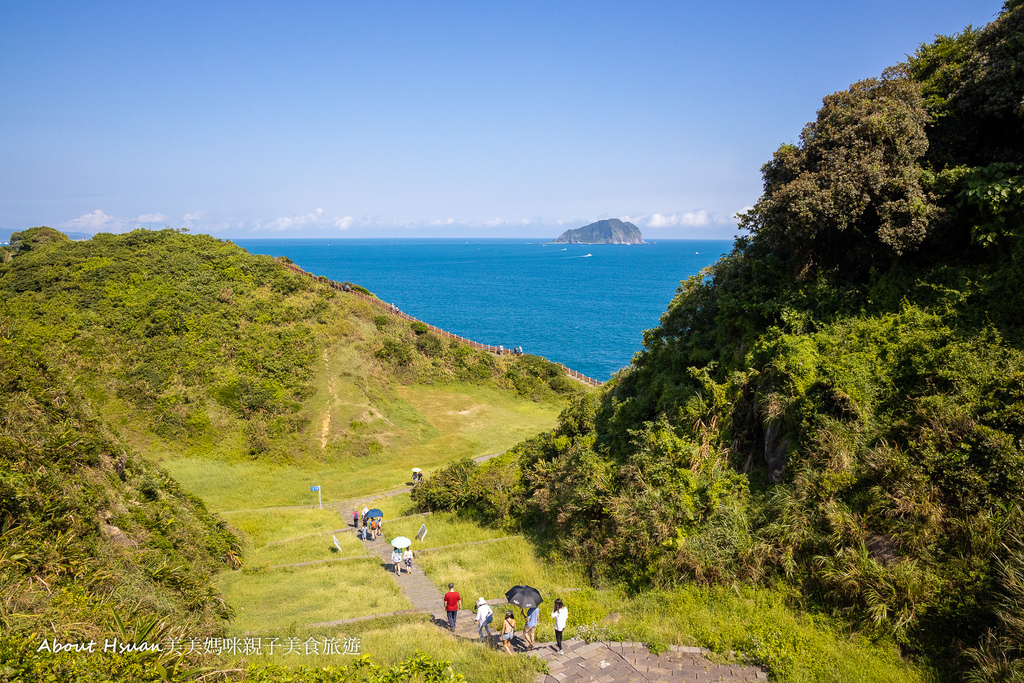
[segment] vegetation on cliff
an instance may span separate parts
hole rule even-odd
[[[217,570],[240,564],[239,540],[196,499],[160,470],[124,446],[102,423],[57,366],[21,335],[9,309],[0,313],[0,633],[0,680],[43,680],[44,674],[77,680],[117,678],[138,679],[154,671],[155,655],[98,654],[88,662],[38,656],[38,634],[60,643],[86,642],[118,637],[124,642],[137,638],[210,637],[220,632],[219,621],[231,614],[211,580]],[[162,662],[171,667],[179,660],[169,656]]]
[[[616,219],[609,219],[600,221],[575,229],[569,229],[553,241],[553,243],[603,244],[644,244],[643,238],[639,230],[634,224]]]
[[[455,465],[416,493],[424,507],[478,506],[506,524],[533,528],[576,560],[637,587],[692,582],[790,583],[810,602],[842,614],[861,633],[894,639],[942,672],[964,671],[977,680],[1019,680],[1024,674],[1024,550],[1019,533],[1024,526],[1024,301],[1024,79],[1024,5],[1014,0],[991,25],[923,45],[907,62],[828,97],[796,145],[783,145],[763,168],[765,194],[742,219],[748,233],[723,260],[682,284],[657,327],[644,334],[644,350],[597,396],[578,397],[562,415],[558,429],[520,445],[516,457],[492,465]],[[445,501],[445,481],[464,481],[466,495]]]

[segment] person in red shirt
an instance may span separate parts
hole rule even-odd
[[[461,597],[459,593],[454,590],[454,583],[449,583],[449,592],[445,594],[443,600],[447,614],[449,625],[452,632],[454,632],[456,627],[456,619],[458,611],[461,607]]]

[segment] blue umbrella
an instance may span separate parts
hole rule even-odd
[[[375,509],[367,511],[366,517],[371,519],[378,518],[383,518],[383,512],[379,509]]]

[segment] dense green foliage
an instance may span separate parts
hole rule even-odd
[[[310,286],[267,259],[255,259],[232,245],[205,237],[168,232],[137,231],[123,236],[99,235],[86,242],[52,242],[46,247],[19,252],[0,272],[0,287],[21,335],[38,341],[48,357],[66,359],[69,371],[102,403],[114,396],[145,415],[153,432],[161,437],[201,439],[210,433],[209,403],[213,403],[271,433],[299,429],[293,417],[300,401],[309,391],[315,332],[325,325],[328,302],[322,297],[301,296]]]
[[[230,615],[210,578],[218,568],[239,563],[239,541],[195,499],[159,469],[138,457],[112,436],[56,368],[18,333],[10,315],[0,316],[0,680],[43,680],[41,673],[66,676],[65,680],[107,680],[108,676],[138,679],[153,669],[151,658],[113,654],[82,660],[29,664],[42,638],[79,642],[114,637],[168,637],[186,632],[197,638],[217,634],[219,619]]]
[[[410,324],[397,317],[378,315],[373,318],[379,334],[373,345],[375,357],[387,365],[390,375],[406,383],[494,382],[505,388],[514,389],[519,395],[538,401],[556,394],[568,394],[581,390],[581,385],[568,378],[563,368],[541,357],[527,354],[522,356],[510,355],[497,356],[475,349],[455,340],[432,333],[427,325],[418,321]]]
[[[683,285],[629,367],[618,374],[600,397],[579,397],[566,409],[556,430],[520,445],[508,459],[479,467],[464,462],[440,474],[417,494],[424,508],[476,506],[508,524],[529,528],[593,570],[640,587],[681,582],[788,582],[814,603],[843,615],[865,635],[893,638],[946,674],[968,669],[981,681],[1024,676],[1019,531],[1024,525],[1024,246],[1020,229],[1024,204],[1024,7],[1009,2],[993,24],[923,46],[907,63],[828,97],[797,145],[783,145],[764,168],[765,194],[742,219],[750,235],[738,240],[732,253]]]

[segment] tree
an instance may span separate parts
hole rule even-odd
[[[924,127],[928,119],[918,85],[905,78],[867,79],[825,98],[815,121],[804,128],[799,145],[783,145],[762,169],[765,185],[764,195],[741,222],[767,250],[791,261],[796,274],[802,276],[814,267],[825,268],[844,266],[858,272],[879,260],[915,250],[925,238],[934,208],[921,186],[919,161],[929,147]]]

